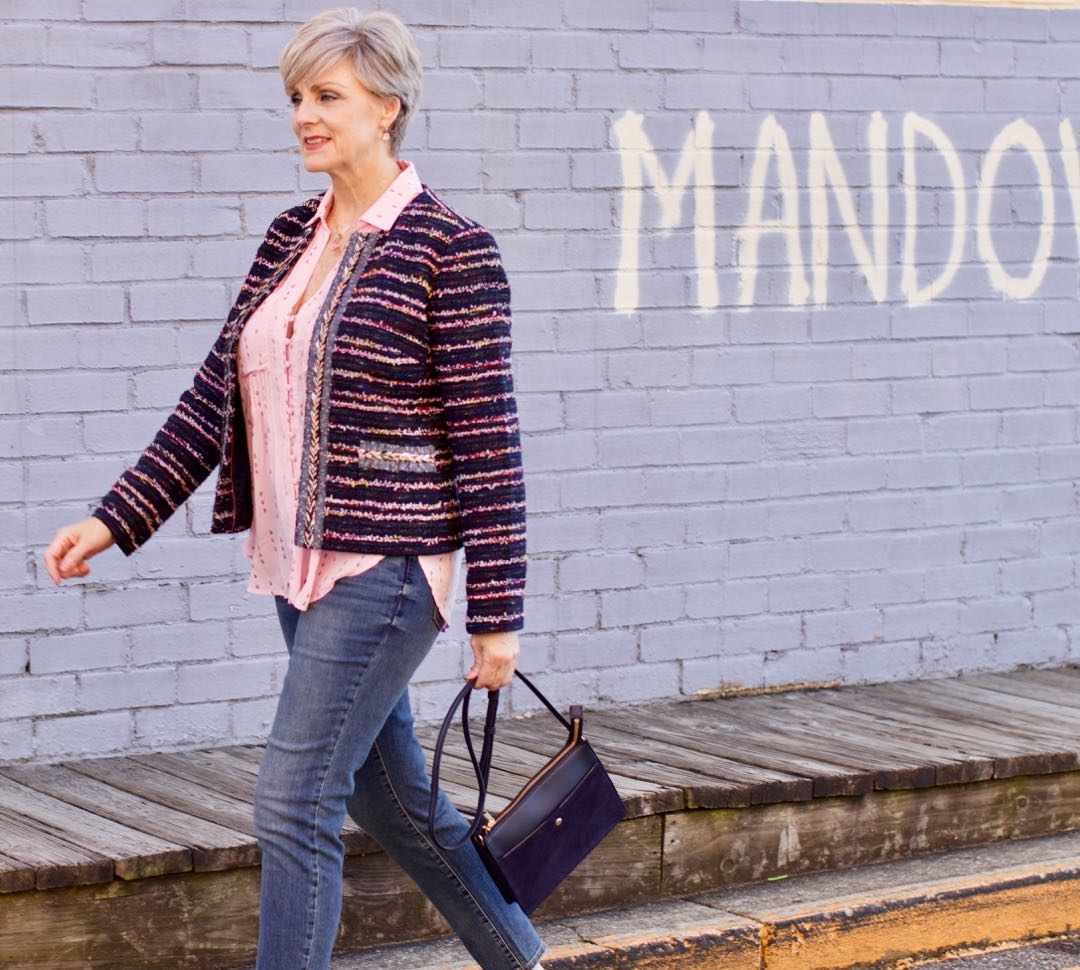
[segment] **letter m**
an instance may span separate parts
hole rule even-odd
[[[660,230],[669,231],[679,222],[683,194],[694,176],[694,243],[697,274],[697,305],[701,308],[715,308],[719,303],[715,263],[715,212],[712,152],[713,124],[706,111],[700,111],[696,117],[694,129],[687,135],[671,181],[666,178],[656,154],[644,131],[642,114],[628,111],[612,125],[621,159],[622,191],[621,245],[613,308],[621,312],[633,312],[639,305],[639,252],[643,197],[646,178],[656,192],[660,206]]]

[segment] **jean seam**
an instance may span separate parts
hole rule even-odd
[[[320,815],[323,805],[323,793],[328,772],[340,746],[342,727],[354,707],[358,690],[366,672],[366,668],[358,672],[357,678],[351,689],[349,701],[345,712],[339,722],[330,755],[323,769],[316,798],[312,830],[313,857],[315,877],[315,888],[310,927],[306,933],[306,941],[302,953],[304,967],[309,963],[311,947],[314,941],[314,932],[317,916],[320,882],[318,859],[318,836]],[[401,614],[405,588],[408,580],[409,571],[407,567],[398,595],[394,613],[379,643],[372,652],[373,659],[387,640],[393,627]]]
[[[379,765],[380,774],[401,814],[416,833],[421,841],[462,889],[472,904],[475,911],[487,922],[490,933],[502,948],[507,956],[521,967],[526,966],[508,942],[475,896],[438,849],[415,823],[403,805],[385,768],[385,763],[377,739],[373,746]],[[544,952],[542,946],[538,956]]]

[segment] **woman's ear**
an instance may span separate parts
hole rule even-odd
[[[390,95],[385,100],[385,104],[383,118],[383,127],[388,130],[391,128],[402,110],[402,103],[400,98],[396,95]]]

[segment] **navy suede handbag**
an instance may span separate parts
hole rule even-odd
[[[445,850],[457,849],[471,839],[484,863],[507,901],[516,902],[526,914],[531,913],[573,870],[626,815],[625,807],[604,767],[582,733],[583,718],[581,705],[571,705],[569,722],[519,670],[514,672],[570,732],[561,750],[532,777],[496,818],[484,812],[494,739],[499,691],[488,691],[488,704],[481,757],[477,760],[468,725],[468,698],[475,689],[472,680],[467,681],[448,711],[439,732],[433,756],[428,833],[434,844]],[[471,825],[461,839],[447,846],[439,842],[434,829],[440,763],[447,734],[459,705],[466,744],[479,786],[478,804]]]

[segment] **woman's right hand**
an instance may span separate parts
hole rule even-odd
[[[57,586],[65,578],[85,576],[91,571],[85,560],[103,551],[116,542],[105,523],[93,515],[79,522],[59,528],[44,554],[46,569]]]

